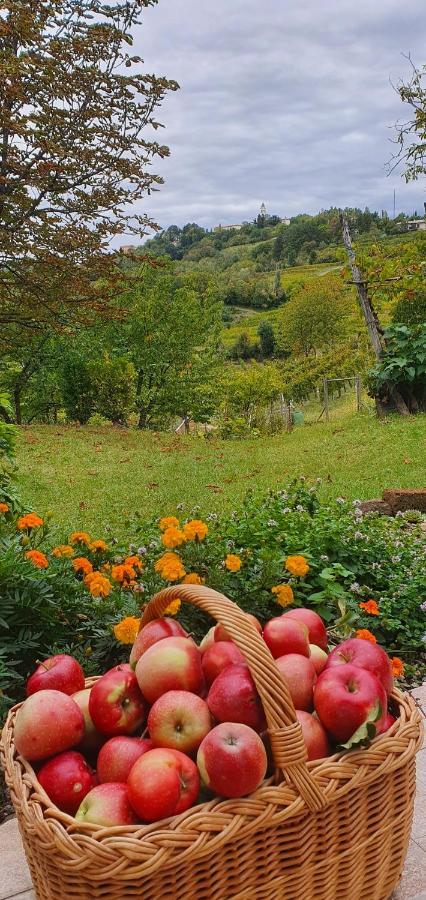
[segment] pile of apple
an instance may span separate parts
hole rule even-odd
[[[83,670],[74,658],[63,653],[43,661],[27,681],[27,698],[16,714],[15,741],[17,752],[34,765],[39,783],[55,806],[78,820],[106,826],[149,823],[183,812],[195,803],[216,796],[235,799],[256,790],[267,775],[269,752],[264,710],[245,659],[222,625],[213,626],[198,647],[175,619],[165,618],[151,621],[140,632],[132,648],[129,662],[112,668],[86,689]],[[310,609],[298,608],[269,620],[263,629],[255,617],[248,616],[263,638],[288,686],[306,744],[308,760],[324,758],[339,748],[357,746],[386,731],[396,721],[387,710],[387,699],[393,687],[391,664],[386,652],[376,644],[352,637],[327,653],[327,633],[322,619]]]

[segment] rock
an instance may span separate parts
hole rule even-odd
[[[406,489],[395,489],[393,490],[385,490],[383,493],[383,499],[391,508],[393,515],[400,511],[401,512],[409,510],[417,510],[426,513],[426,489],[416,489],[412,490]]]
[[[383,500],[379,499],[371,499],[373,500],[362,501],[359,508],[364,514],[369,513],[378,513],[382,515],[391,516],[393,515],[392,510],[389,504]]]

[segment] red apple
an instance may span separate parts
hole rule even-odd
[[[83,800],[75,816],[78,821],[96,824],[106,827],[137,824],[138,821],[130,804],[127,784],[109,782],[95,786]]]
[[[209,647],[214,643],[215,637],[214,639],[215,630],[216,626],[213,625],[207,632],[204,636],[199,645],[200,654],[204,654]]]
[[[313,710],[314,706],[313,697],[314,686],[317,680],[317,676],[314,664],[311,660],[298,654],[288,654],[277,659],[275,663],[283,676],[289,690],[295,708],[309,712]]]
[[[380,681],[370,671],[351,664],[344,664],[325,669],[319,677],[314,690],[315,708],[321,722],[332,737],[340,744],[355,743],[372,738],[381,731],[387,712],[387,702],[386,693]]]
[[[39,663],[35,671],[29,678],[26,685],[26,692],[28,697],[38,691],[47,689],[60,691],[66,694],[70,695],[84,688],[85,682],[85,678],[83,670],[77,660],[73,657],[67,654],[57,654]]]
[[[258,734],[251,728],[244,724],[227,722],[218,725],[205,737],[198,751],[197,758],[197,764],[203,783],[211,790],[223,797],[232,798],[242,797],[256,790],[264,779],[267,767],[267,755],[262,741]]]
[[[86,687],[84,690],[79,691],[72,695],[72,698],[80,708],[83,714],[84,720],[85,732],[82,739],[78,745],[77,749],[83,753],[87,753],[89,756],[97,754],[100,748],[105,741],[105,736],[100,733],[95,727],[89,711],[89,701],[91,689]]]
[[[307,749],[308,757],[308,761],[314,760],[326,757],[331,754],[331,747],[327,733],[318,718],[308,712],[301,710],[296,710],[296,715],[302,729],[303,736]]]
[[[137,636],[132,648],[129,661],[133,669],[134,669],[139,658],[147,649],[162,639],[175,636],[180,637],[186,637],[187,633],[175,619],[166,617],[165,618],[153,620],[143,627]]]
[[[261,701],[247,665],[240,664],[227,667],[220,673],[211,686],[207,698],[207,703],[212,714],[218,722],[238,722],[251,727],[256,731],[264,730],[266,723]]]
[[[71,697],[62,692],[54,690],[40,690],[26,699],[17,712],[15,723],[14,734],[15,745],[17,752],[29,761],[43,760],[58,753],[76,746],[82,738],[84,733],[84,718],[80,708]]]
[[[215,641],[219,642],[228,641],[232,641],[231,637],[222,624],[218,623],[215,628],[214,637]],[[253,615],[249,613],[245,613],[246,618],[251,622],[259,633],[262,634],[262,627],[260,623],[257,618]]]
[[[184,812],[194,803],[198,795],[200,784],[199,774],[195,764],[188,756],[174,749],[158,748],[149,751],[137,760],[130,773],[128,780],[129,798],[134,809],[143,821],[151,822]]]
[[[101,677],[92,687],[89,700],[89,712],[95,726],[101,733],[110,736],[122,734],[132,734],[143,725],[146,719],[146,705],[139,688],[135,674],[131,671],[113,669]]]
[[[317,645],[313,644],[309,644],[310,652],[310,658],[314,665],[317,675],[319,675],[324,669],[328,659],[328,654],[322,649]]]
[[[216,642],[209,648],[205,652],[202,659],[202,666],[207,685],[210,686],[218,675],[229,665],[245,664],[244,656],[237,646],[232,641],[222,641]]]
[[[97,772],[100,783],[111,782],[126,782],[132,767],[138,758],[146,752],[152,749],[154,745],[152,740],[124,735],[119,735],[109,739],[100,750],[97,761]]]
[[[294,653],[309,657],[310,653],[309,646],[309,636],[308,627],[303,623],[297,620],[290,619],[282,615],[269,620],[264,627],[263,634],[264,639],[273,657],[278,658],[289,653]]]
[[[320,616],[314,610],[302,607],[300,608],[295,608],[283,613],[283,617],[291,618],[302,622],[308,627],[309,637],[309,642],[318,646],[323,650],[327,649],[328,640],[325,625]]]
[[[382,727],[379,734],[383,734],[391,728],[393,724],[397,721],[395,717],[388,711],[383,723]]]
[[[204,678],[201,663],[201,655],[198,648],[192,640],[184,637],[169,637],[161,640],[149,647],[138,660],[135,670],[140,689],[148,702],[152,704],[163,694],[171,690],[183,690],[198,694],[202,693],[204,686]]]
[[[384,649],[378,645],[366,640],[355,638],[351,638],[346,640],[332,650],[328,658],[326,669],[327,670],[333,667],[349,663],[371,672],[379,679],[388,695],[392,692],[394,683],[391,663],[389,658]]]
[[[91,769],[82,754],[72,751],[66,751],[54,757],[43,764],[37,775],[37,779],[51,800],[57,807],[70,816],[74,816],[81,802],[90,790],[98,783],[95,770]]]
[[[169,691],[161,696],[153,705],[148,716],[148,729],[155,746],[174,749],[190,754],[196,752],[201,742],[212,726],[211,716],[207,703],[197,695],[187,691]]]

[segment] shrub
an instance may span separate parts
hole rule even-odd
[[[340,498],[330,506],[320,504],[315,486],[309,487],[303,479],[293,482],[288,489],[269,493],[264,499],[250,493],[238,511],[220,519],[215,513],[200,521],[196,510],[189,514],[144,523],[137,515],[126,523],[134,543],[120,546],[111,534],[106,541],[94,541],[83,532],[76,532],[52,548],[51,526],[36,516],[16,519],[12,511],[0,512],[0,588],[3,632],[0,665],[4,706],[23,694],[23,684],[36,659],[58,651],[73,653],[85,666],[93,675],[128,657],[129,643],[136,635],[141,610],[152,595],[163,587],[182,582],[204,583],[222,592],[263,622],[289,605],[306,605],[318,611],[327,623],[332,642],[362,630],[385,646],[391,654],[405,660],[408,676],[424,673],[424,619],[426,586],[423,524],[401,516],[390,519],[373,514],[363,515],[356,500],[352,505]],[[179,617],[198,640],[211,624],[201,612],[183,605]],[[170,615],[179,611],[179,601],[171,604]]]

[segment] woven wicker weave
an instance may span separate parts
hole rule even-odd
[[[399,711],[399,719],[385,735],[375,739],[369,749],[337,755],[306,764],[304,744],[289,693],[263,640],[234,603],[206,587],[183,585],[163,590],[147,605],[141,625],[161,615],[172,598],[176,597],[196,605],[223,623],[245,656],[263,703],[276,765],[276,777],[265,782],[252,796],[236,800],[216,800],[194,807],[180,816],[153,825],[106,828],[77,822],[53,806],[39,784],[31,766],[15,753],[13,734],[17,706],[10,711],[2,736],[2,758],[38,900],[126,900],[132,898],[147,900],[245,900],[388,900],[400,876],[409,842],[415,787],[415,752],[421,746],[422,726],[420,714],[410,696],[394,691],[393,700]]]

